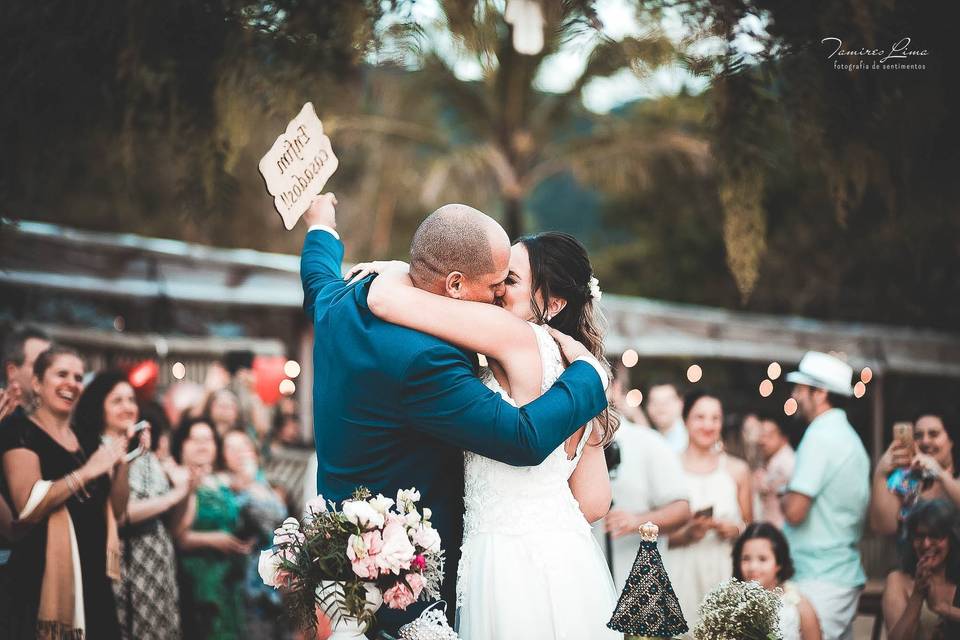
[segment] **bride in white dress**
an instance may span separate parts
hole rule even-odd
[[[465,640],[540,640],[619,639],[623,636],[605,627],[616,604],[617,595],[606,562],[589,526],[610,509],[610,485],[602,448],[612,439],[618,419],[607,411],[574,434],[536,467],[514,467],[471,453],[465,453],[465,519],[457,586],[458,634]],[[486,355],[490,366],[482,371],[486,385],[520,407],[547,391],[564,369],[563,357],[544,324],[577,338],[601,362],[604,354],[593,303],[600,294],[584,247],[568,234],[550,232],[523,238],[512,247],[505,293],[496,306],[443,297],[414,288],[403,263],[370,263],[356,266],[347,276],[381,273],[372,283],[367,300],[372,312],[385,320],[432,334],[456,345]],[[571,340],[570,336],[554,333],[558,340]]]

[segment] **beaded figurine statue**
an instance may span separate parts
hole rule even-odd
[[[644,639],[649,638],[674,638],[687,632],[688,628],[672,585],[665,569],[656,543],[659,530],[655,524],[648,522],[640,527],[641,543],[637,556],[618,603],[607,626],[611,629]]]

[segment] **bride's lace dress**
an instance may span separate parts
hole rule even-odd
[[[587,428],[573,459],[569,459],[562,444],[537,467],[513,467],[469,452],[465,454],[465,507],[464,536],[457,583],[458,633],[465,640],[536,639],[622,639],[622,635],[605,628],[616,603],[616,594],[605,560],[567,483],[580,458],[591,429]],[[543,391],[549,388],[564,370],[559,348],[543,327],[531,324],[538,338],[543,366]],[[483,378],[487,385],[513,403],[488,370]]]

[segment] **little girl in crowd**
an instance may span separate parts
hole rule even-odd
[[[754,581],[771,591],[779,587],[783,590],[780,617],[780,629],[784,640],[822,640],[821,632],[817,616],[811,605],[789,581],[794,572],[787,541],[779,529],[766,521],[749,525],[735,543],[733,550],[733,576],[740,581]]]

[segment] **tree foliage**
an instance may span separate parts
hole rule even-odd
[[[943,3],[933,6],[885,0],[827,1],[812,7],[784,0],[639,2],[646,15],[678,10],[692,30],[707,30],[724,42],[709,66],[717,71],[707,92],[704,135],[710,140],[723,232],[726,258],[741,296],[741,306],[765,311],[948,328],[960,327],[960,217],[957,213],[958,183],[951,175],[960,162],[960,127],[952,115],[960,106],[954,76],[959,62]],[[822,38],[841,37],[847,49],[890,48],[904,37],[911,37],[913,49],[928,49],[922,70],[837,70]],[[681,176],[661,189],[684,189],[694,201],[692,190],[711,185]],[[761,48],[747,56],[736,43],[748,31]],[[697,298],[698,286],[677,283],[675,299]],[[698,272],[706,275],[719,265],[707,254]],[[644,207],[657,206],[644,196],[634,202]],[[619,225],[637,224],[621,214]],[[840,61],[854,64],[868,55]]]

